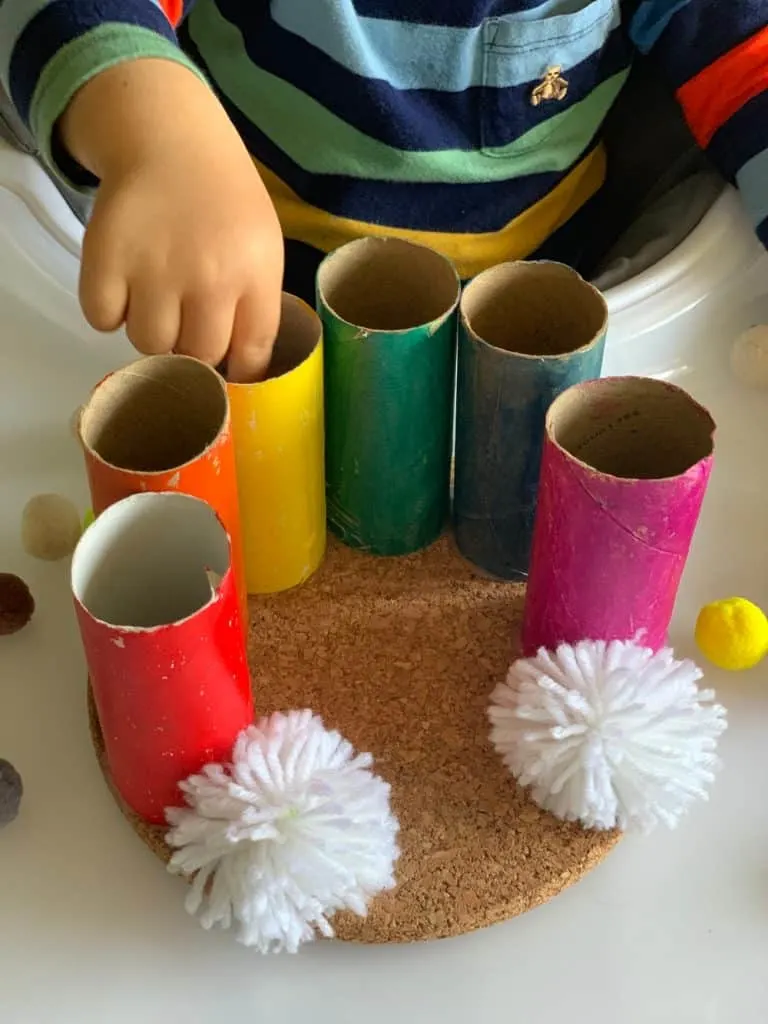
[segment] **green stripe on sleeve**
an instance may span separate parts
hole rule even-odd
[[[601,84],[589,96],[502,147],[480,151],[451,150],[431,151],[405,151],[386,145],[353,127],[296,87],[254,65],[247,54],[240,30],[225,19],[213,3],[203,3],[194,9],[189,22],[190,35],[202,54],[217,85],[235,106],[287,156],[309,173],[347,176],[362,179],[407,182],[483,183],[564,170],[573,164],[589,145],[629,74],[624,70]]]
[[[56,165],[51,152],[51,141],[54,128],[74,94],[96,75],[124,62],[137,59],[160,59],[172,61],[183,65],[205,80],[201,72],[178,47],[157,33],[139,26],[110,23],[91,30],[62,47],[47,64],[43,70],[33,96],[30,113],[30,126],[46,161],[60,178],[65,177]],[[70,187],[81,190],[76,184],[68,181]]]

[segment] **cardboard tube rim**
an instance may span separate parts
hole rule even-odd
[[[607,332],[609,324],[609,310],[604,294],[576,271],[567,265],[556,261],[539,261],[512,260],[492,266],[479,274],[462,289],[459,306],[459,315],[463,326],[472,342],[501,357],[537,361],[555,362],[586,352],[596,344]],[[472,316],[466,312],[466,303],[490,275],[498,274],[508,271],[515,273],[531,269],[539,270],[554,277],[560,277],[582,285],[599,303],[602,308],[602,319],[600,325],[589,339],[581,345],[553,353],[533,353],[504,348],[494,344],[478,334],[472,325]]]
[[[78,439],[81,446],[88,456],[111,470],[138,475],[149,478],[158,478],[183,470],[197,462],[213,450],[230,428],[231,416],[226,382],[214,367],[190,356],[173,353],[159,355],[145,356],[133,361],[109,374],[94,387],[86,401],[82,403],[76,418]],[[208,443],[189,458],[164,469],[137,469],[120,465],[105,458],[84,436],[84,422],[99,390],[114,378],[127,372],[133,367],[151,362],[160,361],[166,362],[171,359],[193,364],[198,368],[202,368],[216,381],[224,400],[221,420],[215,434]]]
[[[545,418],[545,431],[548,442],[563,456],[595,477],[623,485],[634,485],[640,480],[644,482],[659,482],[677,479],[704,459],[712,458],[714,454],[714,437],[717,428],[712,413],[681,386],[656,378],[637,375],[622,375],[618,376],[602,377],[577,383],[568,388],[556,397],[550,405]],[[669,395],[673,392],[683,407],[687,407],[692,419],[696,417],[707,431],[707,450],[689,463],[686,468],[676,473],[646,477],[631,477],[600,470],[571,452],[557,437],[556,417],[566,403],[573,400],[574,392],[605,390],[607,394],[611,390],[628,384],[635,386],[642,384],[644,388]]]
[[[111,520],[124,515],[129,506],[168,504],[169,500],[177,504],[195,505],[205,510],[221,533],[221,538],[226,546],[226,567],[222,577],[232,574],[233,569],[231,537],[215,509],[202,499],[177,491],[149,491],[135,493],[110,505],[81,536],[73,553],[70,566],[70,588],[74,601],[92,621],[107,629],[130,634],[147,636],[186,624],[220,599],[220,585],[214,590],[213,586],[207,600],[187,614],[171,621],[151,626],[136,626],[113,622],[94,613],[85,599],[86,585],[78,574],[87,572],[82,565],[88,549],[97,545],[99,531],[109,527]]]
[[[264,389],[286,379],[301,369],[312,357],[323,340],[323,331],[321,319],[313,308],[306,302],[300,298],[289,293],[283,292],[281,301],[283,312],[288,306],[293,306],[299,312],[307,317],[306,330],[308,339],[311,325],[313,341],[300,360],[284,371],[275,375],[270,375],[269,366],[267,370],[267,376],[260,380],[239,382],[225,381],[226,390],[257,389]],[[284,314],[281,314],[281,323],[275,343],[277,346],[284,324]]]
[[[395,336],[408,334],[414,331],[434,325],[436,328],[452,315],[460,304],[462,293],[461,279],[452,261],[436,250],[421,243],[390,236],[370,236],[350,241],[329,253],[323,258],[317,273],[317,292],[323,304],[338,322],[367,335],[385,334]],[[434,317],[411,324],[405,327],[392,329],[371,328],[348,319],[340,314],[328,298],[323,278],[333,263],[349,255],[354,248],[382,248],[386,246],[412,252],[419,251],[422,255],[429,254],[433,259],[437,267],[438,260],[443,269],[449,270],[455,283],[455,294],[450,304],[445,305],[441,312]]]

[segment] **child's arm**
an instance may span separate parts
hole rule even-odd
[[[635,0],[629,33],[637,49],[650,55],[672,86],[694,136],[728,180],[738,185],[761,240],[768,245],[768,3],[750,0]]]
[[[22,117],[30,127],[51,167],[81,187],[99,184],[93,215],[85,236],[80,296],[87,319],[98,329],[112,330],[125,323],[132,342],[142,353],[180,351],[216,364],[228,353],[232,379],[252,379],[265,369],[278,324],[282,275],[282,238],[271,202],[243,144],[212,91],[178,49],[171,21],[181,4],[165,0],[1,0],[0,5],[0,74]]]

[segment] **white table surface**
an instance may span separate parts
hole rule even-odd
[[[105,371],[126,359],[129,350],[115,340],[73,336],[0,292],[0,569],[26,578],[37,601],[37,614],[28,629],[0,641],[0,756],[13,761],[24,777],[25,795],[20,819],[0,833],[0,1024],[223,1024],[229,1020],[273,1024],[502,1021],[511,1024],[716,1024],[759,1024],[768,1018],[768,664],[742,675],[707,674],[729,711],[730,726],[721,745],[725,766],[708,804],[699,806],[676,832],[627,839],[583,882],[523,918],[457,939],[408,947],[359,947],[322,942],[295,956],[264,958],[237,946],[228,934],[203,932],[182,910],[184,889],[134,837],[107,793],[91,750],[86,724],[84,663],[70,602],[67,563],[47,565],[25,557],[19,542],[19,514],[29,495],[58,490],[87,507],[86,484],[77,445],[68,432],[69,415]],[[716,295],[680,322],[637,342],[631,355],[608,355],[609,370],[662,373],[668,370],[711,408],[719,422],[716,467],[679,601],[671,638],[680,655],[695,655],[691,631],[700,604],[738,592],[768,607],[768,393],[749,393],[728,378],[727,347],[737,330],[757,319],[768,319],[768,304],[756,310],[738,289]]]

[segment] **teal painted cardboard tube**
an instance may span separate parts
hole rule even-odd
[[[496,578],[518,580],[527,578],[532,541],[546,413],[554,398],[571,385],[600,376],[608,317],[604,297],[570,268],[556,263],[514,262],[498,266],[478,276],[466,287],[461,300],[458,351],[455,473],[453,518],[457,544],[464,557]]]
[[[326,421],[326,488],[329,526],[347,545],[381,555],[404,555],[427,546],[439,536],[448,520],[455,363],[456,319],[461,284],[451,263],[431,249],[400,240],[367,238],[347,244],[323,260],[317,279],[317,306],[324,328]]]

